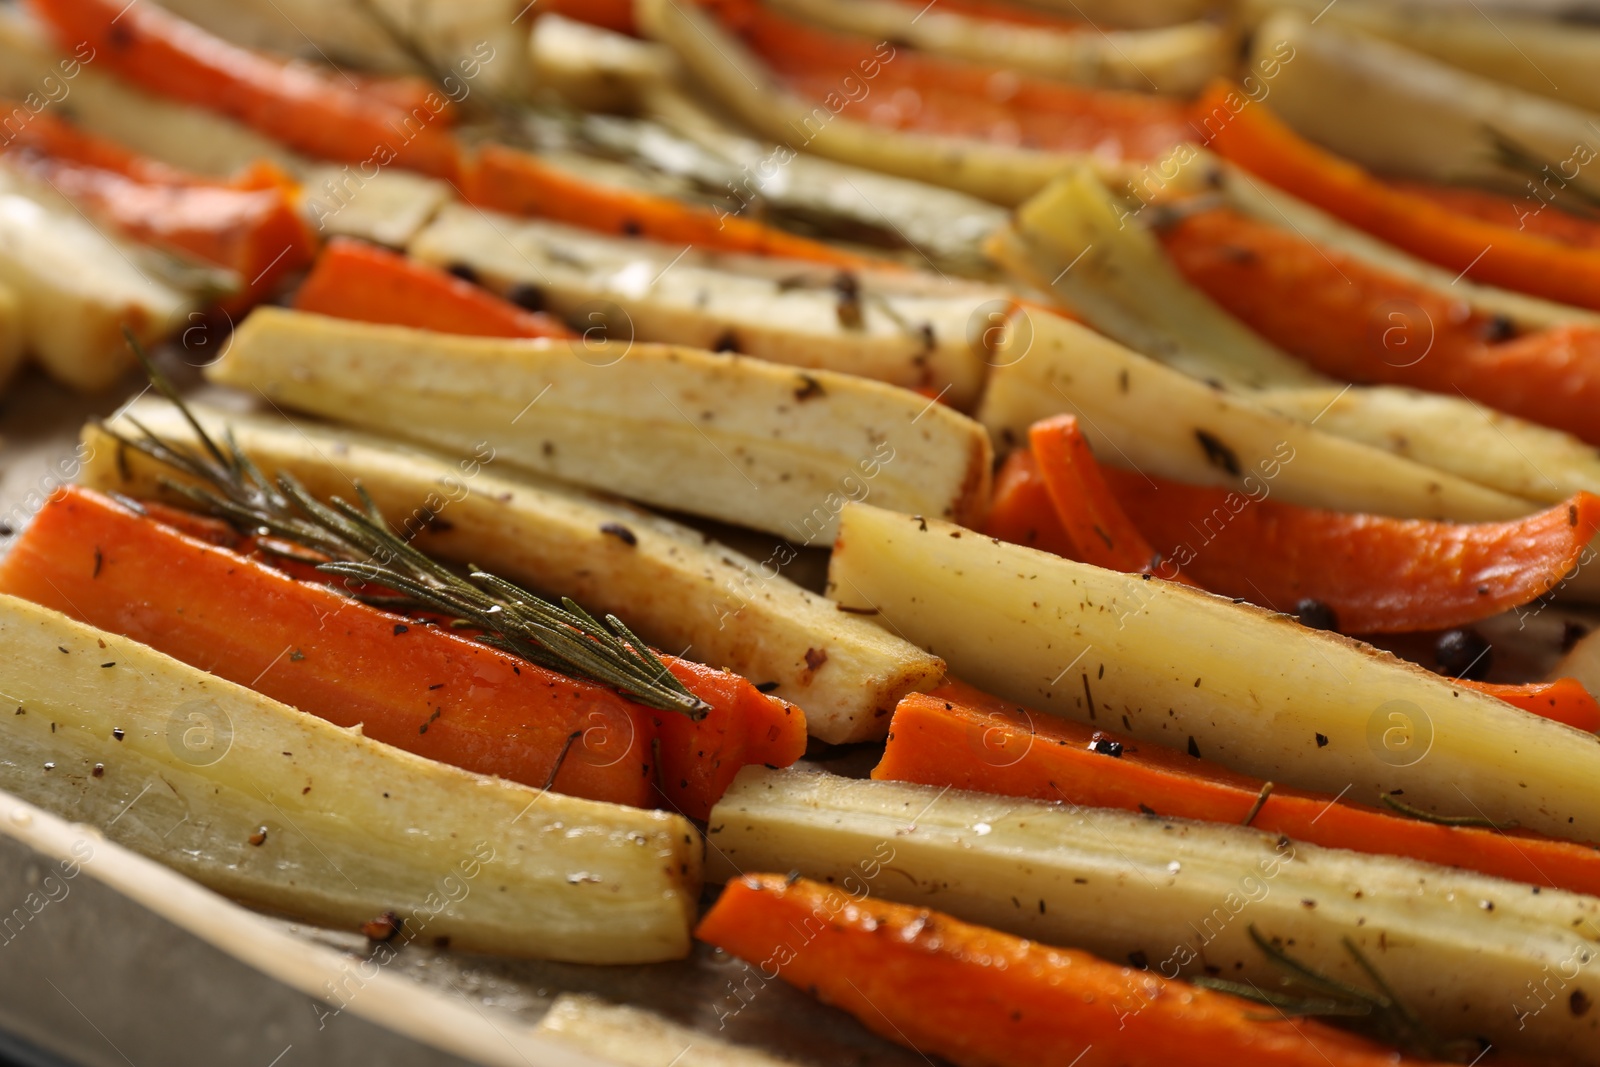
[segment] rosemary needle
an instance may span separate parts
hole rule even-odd
[[[1381,803],[1398,813],[1410,818],[1443,826],[1483,828],[1499,830],[1511,829],[1517,826],[1516,822],[1497,823],[1485,817],[1469,816],[1444,816],[1435,814],[1404,803],[1388,793],[1380,793],[1378,798]]]
[[[1382,1039],[1437,1060],[1464,1058],[1460,1053],[1471,1053],[1470,1042],[1443,1042],[1428,1030],[1419,1017],[1409,1008],[1350,937],[1343,938],[1342,945],[1357,966],[1375,986],[1376,990],[1360,988],[1327,976],[1289,955],[1280,945],[1264,936],[1252,923],[1246,930],[1255,947],[1286,975],[1286,985],[1296,985],[1309,991],[1309,995],[1292,992],[1263,990],[1253,983],[1241,983],[1206,975],[1191,976],[1190,981],[1205,988],[1227,993],[1274,1009],[1275,1015],[1262,1015],[1260,1019],[1322,1017],[1361,1020]]]
[[[320,502],[289,472],[270,480],[237,445],[229,429],[220,444],[202,427],[168,380],[153,366],[132,333],[124,330],[128,342],[156,390],[176,406],[196,436],[198,447],[167,441],[129,416],[142,437],[126,437],[102,424],[108,435],[186,478],[160,480],[161,486],[244,532],[269,535],[319,558],[318,570],[346,579],[332,588],[362,601],[386,607],[432,610],[483,631],[478,641],[560,673],[600,682],[650,707],[702,718],[711,707],[684,686],[646,644],[613,614],[599,620],[569,598],[555,604],[495,575],[473,568],[465,578],[397,536],[363,486],[356,484],[359,506],[336,497]],[[392,592],[370,597],[362,591],[368,583]]]

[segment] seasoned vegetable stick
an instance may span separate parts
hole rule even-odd
[[[918,50],[1079,84],[1190,96],[1231,66],[1234,43],[1232,34],[1218,23],[1199,21],[1135,31],[1119,29],[1098,32],[1066,20],[1085,17],[1068,9],[1063,20],[1052,25],[1046,18],[1014,22],[958,11],[925,10],[891,0],[774,0],[771,6],[808,22],[879,39],[905,43]]]
[[[1082,1046],[1073,1063],[1089,1067],[1161,1067],[1177,1061],[1195,1067],[1227,1067],[1246,1062],[1258,1067],[1417,1067],[1422,1062],[1321,1023],[1271,1016],[1243,998],[1192,987],[1069,949],[1059,949],[964,923],[929,908],[868,899],[815,881],[754,873],[732,880],[695,934],[753,965],[853,1014],[870,1029],[920,1052],[934,1052],[960,1067],[1025,1067],[1060,1061]]]
[[[1306,506],[1416,518],[1480,521],[1515,518],[1535,510],[1531,503],[1374,447],[1323,432],[1319,426],[1274,412],[1256,395],[1219,390],[1135,352],[1079,324],[1054,315],[1026,313],[1007,329],[979,416],[1003,449],[1023,443],[1033,422],[1064,412],[1076,414],[1101,460],[1185,482],[1227,486],[1259,496],[1263,485],[1286,500]]]
[[[811,734],[834,743],[882,737],[891,710],[905,693],[931,688],[944,674],[944,663],[908,642],[794,584],[777,570],[792,559],[792,549],[778,544],[767,558],[754,560],[681,525],[627,504],[507,469],[488,448],[458,463],[433,452],[356,432],[222,413],[195,406],[201,422],[214,437],[230,426],[237,444],[266,474],[291,473],[320,499],[353,493],[348,478],[358,479],[406,538],[430,554],[462,564],[474,563],[552,596],[569,596],[596,611],[616,613],[652,644],[744,675],[804,709]],[[84,484],[141,498],[162,495],[160,480],[172,474],[135,450],[125,449],[92,423],[83,430]],[[140,401],[126,414],[168,441],[197,443],[176,409],[162,402]],[[120,435],[137,438],[138,430],[125,417],[110,426]]]
[[[154,277],[136,264],[140,254],[130,244],[106,235],[51,189],[0,166],[0,284],[16,293],[24,349],[53,377],[75,389],[93,391],[110,387],[132,364],[121,333],[124,326],[148,341],[184,324],[186,313],[197,306],[191,294]]]
[[[1109,960],[1141,959],[1164,978],[1214,973],[1274,991],[1283,972],[1251,941],[1251,927],[1320,974],[1367,989],[1372,983],[1344,945],[1347,938],[1433,1031],[1445,1037],[1485,1037],[1506,1050],[1570,1057],[1573,1063],[1600,1064],[1600,1018],[1566,1010],[1568,997],[1583,1005],[1600,993],[1592,965],[1600,955],[1600,899],[1399,859],[1326,849],[1251,829],[883,781],[865,781],[808,771],[744,769],[710,819],[707,878],[731,882],[745,872],[785,869],[851,894],[910,903],[1048,944],[1070,945]],[[1545,1001],[1529,990],[1561,973],[1560,1006],[1519,1024]],[[1125,1010],[1135,1012],[1141,999],[1129,996]]]
[[[784,364],[844,372],[938,395],[958,409],[974,405],[982,387],[987,353],[973,347],[969,326],[979,308],[1011,300],[1006,289],[899,271],[853,271],[798,260],[714,254],[654,241],[610,237],[552,222],[495,216],[465,205],[447,206],[407,249],[413,257],[440,267],[464,265],[501,293],[537,291],[543,304],[582,331],[604,326],[636,340],[732,351]]]
[[[0,666],[0,691],[17,710],[0,719],[8,758],[0,766],[0,787],[65,817],[99,826],[110,837],[241,901],[331,924],[354,926],[393,912],[462,949],[596,963],[639,963],[678,958],[686,952],[699,889],[700,849],[692,824],[679,817],[572,798],[462,771],[366,739],[127,640],[13,597],[0,597],[0,638],[9,652]]]
[[[710,94],[763,136],[843,162],[950,187],[996,203],[1016,205],[1045,186],[1063,166],[1080,158],[1073,154],[978,143],[954,137],[917,134],[871,126],[845,114],[843,105],[831,106],[809,102],[779,83],[752,52],[700,6],[664,0],[639,0],[639,26],[645,34],[670,46],[689,73],[707,88]],[[880,58],[895,55],[887,41],[880,50]]]
[[[898,515],[866,505],[847,506],[830,567],[830,594],[846,607],[877,610],[874,619],[946,659],[953,674],[1002,698],[1210,758],[1234,770],[1295,787],[1371,800],[1399,788],[1410,806],[1436,814],[1484,818],[1567,839],[1600,840],[1600,796],[1591,785],[1600,774],[1600,737],[1545,720],[1350,639],[1302,626],[1292,618],[1148,577],[1112,572],[984,537],[935,520]]]
[[[1593,113],[1571,103],[1551,99],[1453,66],[1391,41],[1339,24],[1284,10],[1263,23],[1252,37],[1253,60],[1286,47],[1295,55],[1271,84],[1270,107],[1304,136],[1379,173],[1461,184],[1485,184],[1520,193],[1548,160],[1551,170],[1573,170],[1594,159]],[[1529,166],[1511,161],[1513,153],[1539,161]],[[1592,179],[1585,173],[1579,183],[1593,187]]]
[[[885,506],[962,520],[979,515],[987,500],[991,460],[988,437],[977,423],[917,394],[850,376],[794,369],[744,357],[644,344],[496,340],[443,335],[262,308],[240,326],[226,355],[207,369],[212,381],[259,390],[275,403],[427,442],[463,455],[487,440],[504,462],[649,503],[762,530],[801,544],[827,544],[845,502],[869,496]]]

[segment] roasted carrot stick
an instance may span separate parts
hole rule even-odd
[[[292,577],[297,565],[284,561],[281,569],[212,542],[225,532],[204,520],[185,519],[183,533],[93,491],[70,487],[49,502],[0,564],[0,591],[24,597],[143,643],[340,725],[361,725],[369,737],[468,769],[542,787],[555,770],[554,789],[580,796],[648,807],[655,799],[656,757],[688,784],[671,788],[684,811],[708,811],[745,756],[774,764],[793,761],[804,747],[804,718],[798,710],[758,692],[745,679],[667,658],[669,669],[713,706],[702,722],[657,734],[654,711],[593,683],[563,676],[439,627],[366,606],[321,585]]]
[[[83,132],[45,112],[25,125],[5,149],[6,163],[47,183],[94,219],[107,222],[136,241],[182,252],[238,273],[248,290],[236,306],[248,303],[251,295],[269,292],[283,277],[309,263],[315,242],[297,207],[298,189],[288,177],[270,166],[254,167],[226,182],[189,173],[134,153],[111,141]]]
[[[1529,234],[1576,248],[1600,250],[1600,222],[1564,211],[1539,198],[1526,194],[1508,195],[1465,186],[1450,186],[1399,178],[1385,178],[1384,184],[1395,190],[1431,201],[1452,214],[1475,219],[1501,227],[1523,230]]]
[[[401,109],[379,94],[364,94],[336,75],[325,75],[305,65],[285,62],[237,47],[149,3],[125,4],[119,0],[30,0],[30,5],[50,27],[58,42],[71,49],[86,41],[96,50],[97,61],[146,90],[226,114],[300,151],[319,158],[381,166],[393,163],[437,177],[455,179],[459,170],[459,147],[447,129],[448,100],[436,93],[437,112],[426,106]]]
[[[1063,530],[1076,549],[1076,558],[1098,566],[1134,573],[1158,574],[1170,580],[1182,580],[1177,564],[1159,555],[1121,506],[1072,415],[1061,415],[1034,423],[1029,433],[1035,463]]]
[[[1194,136],[1187,103],[1134,92],[1080,87],[991,67],[932,56],[871,38],[825,31],[791,19],[754,0],[700,0],[798,94],[827,106],[828,111],[855,120],[900,129],[1047,150],[1081,152],[1126,159],[1154,159]]]
[[[1099,468],[1099,477],[1119,515],[1112,528],[1125,521],[1163,557],[1177,562],[1192,579],[1210,591],[1283,609],[1309,597],[1331,606],[1344,632],[1367,633],[1420,631],[1465,625],[1547,594],[1576,565],[1590,539],[1600,530],[1600,498],[1581,493],[1567,503],[1526,518],[1503,523],[1455,524],[1341,513],[1300,507],[1215,487],[1199,487],[1113,468]],[[1020,450],[1009,457],[999,479],[988,532],[1002,539],[1082,559],[1030,451]],[[1568,689],[1546,691],[1500,685],[1489,690],[1528,710],[1555,710],[1551,717],[1580,726],[1588,722],[1587,705]],[[1076,523],[1089,526],[1089,543],[1104,548],[1106,541],[1089,522],[1097,512],[1083,501],[1100,498],[1098,492],[1076,491],[1063,497]],[[1136,553],[1114,569],[1141,571]]]
[[[1164,816],[1240,824],[1255,810],[1251,826],[1313,844],[1370,853],[1401,855],[1535,885],[1556,887],[1586,894],[1600,894],[1600,849],[1517,831],[1435,824],[1327,795],[1275,787],[1257,809],[1265,783],[1185,753],[1009,704],[957,682],[927,693],[903,697],[893,716],[886,751],[872,777],[1105,808],[1152,810]],[[1341,744],[1343,739],[1307,738],[1306,744]]]
[[[1037,462],[1029,448],[1019,448],[1007,457],[995,479],[993,497],[984,532],[1008,542],[1040,549],[1070,559],[1078,559],[1076,547],[1058,517]]]
[[[465,178],[464,195],[480,207],[512,214],[540,216],[607,233],[640,236],[664,242],[716,250],[792,258],[849,268],[889,266],[887,262],[860,256],[740,217],[720,216],[717,212],[652,193],[595,183],[551,165],[530,154],[491,143],[483,146]]]
[[[1453,682],[1497,697],[1522,709],[1590,733],[1600,732],[1600,702],[1575,678],[1561,678],[1554,681],[1523,684],[1503,684],[1454,678]]]
[[[92,217],[107,221],[135,241],[182,252],[237,273],[245,290],[230,305],[237,308],[254,302],[254,297],[270,292],[285,277],[312,262],[315,241],[288,192],[280,187],[247,190],[195,185],[146,184],[113,172],[53,159],[33,157],[22,163],[20,168],[43,179]]]
[[[498,337],[571,337],[571,331],[553,317],[525,310],[451,274],[369,244],[338,237],[328,244],[294,298],[296,309],[358,321],[399,325],[445,333]]]
[[[1191,214],[1159,232],[1168,255],[1185,278],[1266,339],[1328,374],[1353,382],[1406,385],[1450,395],[1462,395],[1495,409],[1568,432],[1594,445],[1600,441],[1600,328],[1576,324],[1508,338],[1505,321],[1472,311],[1458,299],[1384,272],[1340,251],[1317,247],[1297,233],[1220,209]]]
[[[1532,601],[1552,590],[1575,566],[1600,527],[1600,497],[1581,492],[1565,503],[1520,519],[1492,523],[1458,524],[1312,509],[1217,487],[1198,487],[1107,467],[1103,473],[1123,511],[1158,550],[1171,556],[1191,578],[1210,591],[1284,611],[1305,597],[1320,600],[1333,609],[1340,630],[1347,633],[1388,633],[1442,629],[1463,625]]]
[[[1483,282],[1583,307],[1600,308],[1600,251],[1577,247],[1510,225],[1500,225],[1449,209],[1438,201],[1386,183],[1298,136],[1259,103],[1232,114],[1228,121],[1208,126],[1210,146],[1234,163],[1339,218],[1421,258]],[[1235,89],[1224,81],[1214,84],[1196,105],[1201,116],[1213,113]]]
[[[655,761],[655,790],[663,806],[697,819],[705,819],[744,765],[790,766],[804,754],[808,734],[803,710],[762,692],[738,674],[665,655],[662,660],[678,680],[711,706],[703,718],[696,720],[680,714],[643,708],[650,717]],[[145,505],[156,518],[198,539],[229,547],[306,582],[329,586],[337,582],[312,564],[273,553],[272,538],[238,537],[231,528],[208,518],[154,504]],[[461,637],[477,637],[477,630],[455,626],[452,632]]]
[[[573,680],[439,628],[416,624],[160,525],[95,492],[70,487],[47,504],[0,565],[0,589],[125,636],[342,726],[362,725],[366,736],[467,769],[542,787],[574,732],[579,735],[561,764],[553,787],[569,794],[641,806],[651,805],[652,727],[649,710],[592,683]]]
[[[1098,959],[1084,952],[1051,947],[962,922],[926,908],[862,898],[810,880],[752,873],[732,880],[696,930],[696,936],[750,963],[766,981],[776,977],[848,1012],[885,1038],[964,1067],[1030,1067],[1050,1063],[1090,1067],[1165,1067],[1176,1062],[1199,1067],[1403,1067],[1421,1062],[1319,1022],[1274,1017],[1249,1001]]]
[[[808,737],[804,715],[799,708],[760,692],[744,677],[695,663],[668,658],[670,669],[687,687],[714,706],[699,722],[672,712],[652,712],[659,741],[659,787],[670,808],[695,819],[705,820],[743,765],[790,766],[804,754]]]

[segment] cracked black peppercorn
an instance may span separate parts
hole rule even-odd
[[[1435,643],[1435,658],[1440,669],[1448,676],[1473,680],[1482,680],[1488,675],[1493,659],[1491,646],[1488,641],[1474,630],[1456,629],[1442,633]]]

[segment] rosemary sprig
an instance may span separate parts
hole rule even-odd
[[[1442,1041],[1426,1027],[1349,937],[1342,938],[1342,945],[1376,989],[1358,987],[1324,975],[1288,954],[1281,946],[1263,936],[1253,924],[1246,930],[1253,943],[1271,962],[1285,972],[1284,987],[1300,986],[1310,993],[1266,991],[1252,983],[1242,983],[1200,974],[1191,979],[1196,985],[1226,993],[1275,1009],[1275,1013],[1261,1018],[1323,1017],[1365,1020],[1368,1026],[1387,1042],[1438,1060],[1463,1060],[1480,1052],[1474,1041]]]
[[[125,437],[110,427],[101,427],[117,441],[186,476],[188,480],[161,479],[159,484],[242,531],[272,536],[324,559],[317,570],[347,579],[331,588],[368,603],[434,611],[484,631],[478,640],[538,665],[605,684],[647,706],[703,718],[710,706],[683,686],[651,649],[614,615],[598,620],[568,597],[553,604],[504,579],[472,567],[464,578],[396,535],[364,488],[358,482],[359,507],[335,496],[325,503],[315,499],[300,481],[284,471],[273,482],[243,453],[227,430],[220,444],[204,429],[163,374],[155,368],[131,333],[125,331],[126,339],[156,390],[176,406],[197,437],[198,449],[166,440],[129,416],[143,437]],[[367,584],[384,587],[399,595],[369,596],[362,591]]]

